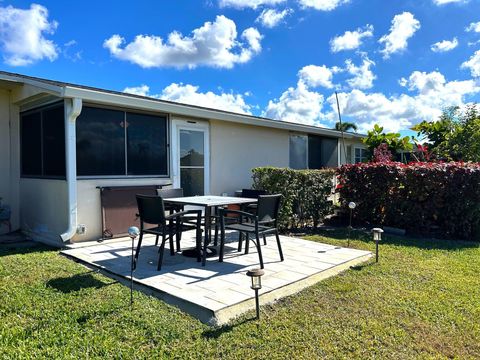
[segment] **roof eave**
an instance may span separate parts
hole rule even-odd
[[[146,97],[137,97],[126,94],[120,94],[66,86],[64,89],[64,96],[68,98],[81,98],[86,102],[91,102],[140,109],[154,111],[159,111],[178,115],[239,123],[285,130],[330,136],[338,138],[342,135],[335,130],[306,125],[245,115],[183,104],[164,101],[160,101],[157,99],[150,99]],[[350,133],[344,133],[345,138],[363,138],[365,135]]]

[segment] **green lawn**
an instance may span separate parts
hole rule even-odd
[[[58,255],[58,251],[42,247],[27,249],[8,249],[0,247],[0,358],[196,358],[277,359],[300,358],[480,358],[480,249],[478,243],[402,239],[390,237],[381,246],[380,263],[357,267],[271,306],[262,307],[262,321],[252,321],[253,311],[228,326],[213,329],[163,302],[137,292],[133,312],[129,307],[129,289]],[[312,236],[307,239],[345,246],[341,233],[331,233],[330,237]],[[352,247],[373,250],[375,245],[367,237],[352,242]]]

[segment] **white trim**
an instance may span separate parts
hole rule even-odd
[[[63,242],[69,241],[76,234],[78,209],[77,198],[77,186],[76,153],[76,120],[80,113],[82,108],[82,100],[78,98],[75,98],[70,101],[65,101],[65,140],[66,174],[68,197],[68,227],[64,233],[60,235]]]
[[[210,195],[210,158],[209,123],[203,121],[172,119],[171,120],[171,174],[173,186],[177,188],[180,187],[180,155],[179,151],[180,139],[180,130],[185,130],[202,131],[204,134],[204,191],[205,195]]]

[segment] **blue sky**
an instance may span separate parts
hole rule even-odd
[[[176,101],[259,115],[281,120],[332,127],[336,120],[334,92],[338,91],[343,117],[357,123],[363,133],[377,123],[391,131],[404,131],[419,121],[436,119],[443,107],[480,101],[480,0],[205,0],[143,1],[130,2],[124,1],[45,1],[37,2],[0,0],[0,47],[3,70],[108,89],[131,92]]]

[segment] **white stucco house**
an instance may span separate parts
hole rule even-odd
[[[364,148],[359,134],[345,133],[346,155],[342,149],[340,131],[201,107],[4,72],[0,72],[0,196],[11,208],[11,230],[21,230],[36,240],[60,246],[64,243],[98,239],[106,235],[106,222],[113,214],[105,212],[116,208],[115,197],[111,194],[102,198],[103,190],[169,185],[184,188],[187,195],[233,193],[238,189],[251,187],[251,168],[262,166],[305,168],[322,168],[361,160]],[[2,225],[0,233],[7,229]]]

